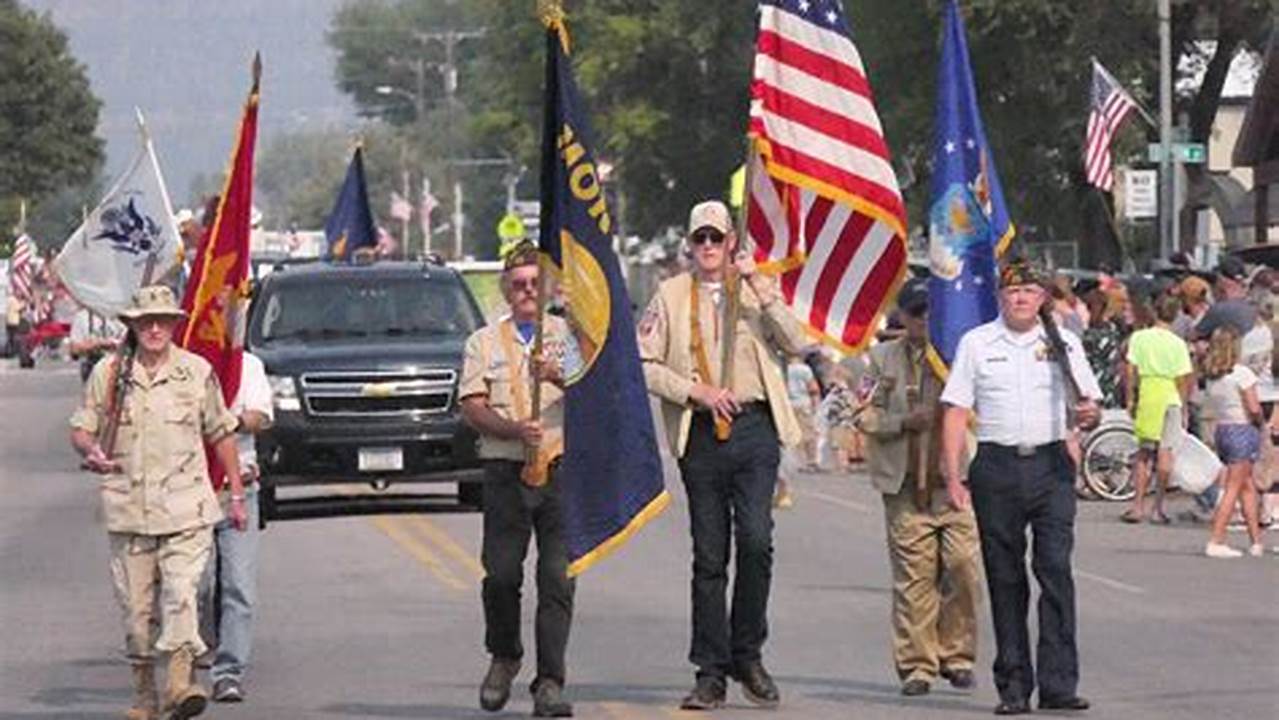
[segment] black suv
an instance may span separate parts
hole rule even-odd
[[[459,272],[435,263],[390,262],[348,265],[315,262],[283,267],[260,280],[250,311],[246,347],[263,360],[274,394],[275,424],[256,440],[262,475],[259,497],[263,525],[270,519],[391,512],[462,511],[479,509],[483,480],[476,454],[476,435],[461,419],[457,395],[465,341],[485,320]],[[405,492],[404,483],[457,483],[457,493]],[[296,486],[327,486],[327,493],[281,493]]]

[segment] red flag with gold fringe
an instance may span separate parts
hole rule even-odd
[[[229,407],[239,390],[243,355],[243,339],[237,328],[241,325],[242,307],[248,288],[254,156],[257,131],[261,58],[255,55],[253,66],[253,83],[243,111],[225,183],[216,204],[216,213],[201,240],[183,296],[182,306],[187,313],[187,321],[178,330],[177,339],[182,347],[201,356],[211,364],[220,382],[224,400]],[[224,482],[224,471],[210,454],[210,474],[216,488]]]

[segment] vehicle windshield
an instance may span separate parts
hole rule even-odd
[[[463,284],[448,278],[372,276],[357,281],[345,276],[329,278],[316,277],[305,282],[283,282],[262,299],[264,306],[256,315],[251,330],[252,343],[267,343],[278,340],[376,336],[468,336],[482,321],[466,294]]]

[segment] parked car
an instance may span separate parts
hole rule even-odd
[[[315,263],[285,266],[263,277],[254,292],[245,345],[263,360],[274,393],[275,425],[256,439],[262,475],[259,495],[263,520],[367,513],[472,511],[480,508],[483,476],[476,454],[476,435],[461,419],[457,394],[465,341],[485,320],[459,272],[436,263],[376,262],[362,265]],[[303,488],[342,491],[288,497],[285,492]],[[425,488],[434,492],[408,492]]]

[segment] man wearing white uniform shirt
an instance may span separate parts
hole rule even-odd
[[[1071,419],[1084,429],[1097,425],[1101,392],[1076,336],[1063,330],[1067,358],[1083,398],[1074,398],[1049,345],[1038,311],[1048,296],[1030,264],[1013,261],[1000,273],[1000,318],[969,331],[960,341],[941,400],[944,404],[942,463],[950,502],[961,509],[971,502],[976,514],[998,647],[993,672],[1001,701],[994,711],[1001,716],[1030,713],[1029,698],[1038,683],[1040,709],[1085,710],[1090,704],[1077,694],[1078,659],[1075,641],[1075,604],[1071,562],[1075,520],[1074,465],[1065,450]],[[1040,586],[1037,676],[1032,662],[1027,624],[1029,587],[1026,575],[1027,524],[1034,534],[1032,568]],[[968,470],[968,486],[963,485],[961,464],[970,412],[975,414],[978,450]]]
[[[237,533],[227,520],[215,526],[215,551],[206,569],[201,616],[202,625],[210,626],[202,634],[211,635],[209,646],[215,648],[211,672],[214,702],[238,702],[244,700],[243,677],[251,654],[253,617],[256,595],[257,561],[259,533],[258,481],[259,471],[254,435],[267,429],[273,421],[273,398],[262,361],[250,353],[244,351],[240,387],[229,409],[238,419],[236,440],[244,489],[244,505],[247,516],[245,531]],[[225,488],[220,499],[227,501]]]

